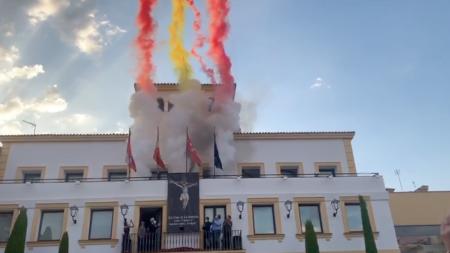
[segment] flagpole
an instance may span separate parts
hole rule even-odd
[[[188,143],[188,127],[186,127],[186,138],[185,153],[185,169],[187,174],[188,170],[188,157],[187,159],[188,153],[187,147]]]
[[[214,146],[216,142],[216,131],[215,133],[216,128],[214,126],[214,136],[213,151],[213,169],[214,167],[213,172],[214,178],[216,177],[216,173],[215,158],[215,146]]]
[[[128,181],[130,181],[131,170],[130,166],[129,161],[127,163],[128,167],[127,165],[128,169]],[[130,144],[131,138],[131,128],[129,128],[129,132],[127,146],[131,145]],[[130,159],[129,157],[128,160]]]
[[[156,145],[158,145],[155,147],[159,148],[159,124],[157,127],[157,143]],[[158,164],[157,165],[157,171],[158,169],[157,174],[158,180],[160,176],[160,168]]]

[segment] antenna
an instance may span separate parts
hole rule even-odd
[[[36,133],[36,127],[37,127],[36,123],[31,122],[26,120],[22,120],[23,122],[32,126],[33,128],[33,135],[37,134]]]
[[[400,170],[398,169],[394,169],[394,173],[397,175],[402,192],[403,190],[403,188],[400,175]]]

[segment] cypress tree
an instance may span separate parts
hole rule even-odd
[[[20,213],[14,224],[13,229],[9,238],[7,242],[6,247],[4,252],[7,253],[24,253],[25,249],[26,232],[27,228],[27,219],[26,210],[25,208],[21,208]]]
[[[366,202],[362,196],[359,196],[360,205],[362,220],[363,229],[364,235],[365,247],[366,253],[378,253],[376,246],[375,240],[373,234],[372,228],[370,222],[367,206]]]
[[[66,232],[64,232],[60,241],[59,245],[59,249],[58,253],[68,253],[69,251],[68,246],[69,248],[69,242],[68,233]]]
[[[316,235],[312,222],[309,220],[307,220],[305,226],[305,247],[306,253],[319,253],[319,248]]]

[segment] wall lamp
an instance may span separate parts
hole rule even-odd
[[[284,203],[284,205],[286,209],[287,213],[288,211],[287,215],[287,218],[290,218],[290,214],[292,209],[292,201],[290,200],[286,200]]]
[[[334,212],[333,213],[333,217],[336,217],[337,213],[339,209],[339,207],[340,201],[338,199],[334,199],[331,201],[331,205],[332,207]]]
[[[73,224],[76,224],[77,222],[76,215],[77,217],[78,210],[79,210],[77,206],[73,205],[75,206],[70,206],[70,214],[72,218]]]
[[[129,208],[130,207],[126,204],[122,204],[121,206],[120,204],[120,210],[123,217],[125,219],[126,214],[127,215]]]
[[[244,206],[244,202],[242,201],[238,201],[236,204],[237,209],[239,213],[239,219],[242,219],[242,214]]]

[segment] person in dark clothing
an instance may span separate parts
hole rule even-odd
[[[232,222],[231,217],[232,216],[228,215],[223,224],[223,248],[227,250],[230,250],[232,247]]]
[[[134,227],[133,221],[131,220],[130,219],[130,224],[128,223],[126,218],[124,218],[124,223],[123,228],[124,230],[122,244],[122,253],[131,253],[131,244],[132,246],[130,235],[130,229]]]
[[[206,217],[205,222],[202,228],[203,230],[204,248],[207,249],[211,249],[211,227],[212,223],[210,222],[209,217]]]

